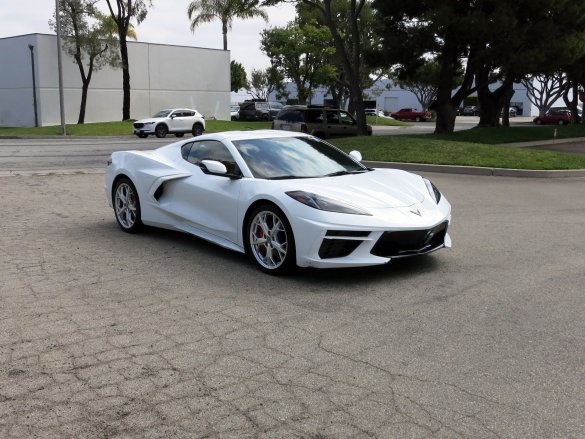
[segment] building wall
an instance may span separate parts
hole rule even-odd
[[[137,119],[150,116],[163,108],[184,107],[195,108],[208,118],[229,120],[230,92],[230,55],[228,51],[135,42],[128,42],[131,85],[131,117]],[[0,57],[11,60],[0,71],[0,126],[34,126],[34,115],[32,101],[32,80],[29,44],[34,45],[36,75],[40,125],[60,125],[57,50],[56,35],[31,34],[22,36],[0,39]],[[93,74],[89,89],[85,122],[98,122],[120,120],[122,115],[122,72],[117,68],[105,67]],[[77,123],[81,98],[81,79],[78,67],[72,58],[62,51],[65,112],[66,123]]]

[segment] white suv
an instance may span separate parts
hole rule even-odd
[[[158,112],[151,118],[138,120],[133,124],[134,128],[134,134],[141,138],[145,138],[152,134],[156,135],[156,137],[163,138],[169,133],[173,134],[177,137],[181,137],[186,133],[192,133],[194,137],[201,135],[205,130],[205,123],[204,116],[197,111],[192,109],[166,109]]]

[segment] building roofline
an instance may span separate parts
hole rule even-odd
[[[210,48],[197,46],[193,46],[174,44],[160,43],[156,43],[141,41],[135,41],[130,39],[126,42],[129,44],[143,44],[157,46],[177,47],[193,49],[193,48],[198,49],[208,50],[215,51],[219,51],[223,52],[223,49]],[[32,33],[10,36],[4,37],[0,37],[0,41],[8,39],[25,37],[34,36],[47,36],[56,38],[56,34],[42,33]],[[231,53],[228,49],[226,52]]]

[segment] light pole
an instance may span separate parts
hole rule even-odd
[[[66,135],[65,114],[64,104],[63,85],[62,60],[61,53],[61,42],[60,21],[60,17],[59,0],[55,0],[56,6],[56,22],[57,44],[58,69],[59,87],[60,114],[61,122],[61,127],[62,135],[65,136]]]
[[[38,127],[38,116],[37,107],[36,88],[35,67],[33,49],[34,51],[34,46],[31,44],[28,45],[31,55],[32,76],[33,98],[34,115],[35,121],[35,127]]]

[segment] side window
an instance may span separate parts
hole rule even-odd
[[[230,152],[224,144],[218,141],[210,140],[204,141],[196,141],[192,143],[187,160],[188,161],[193,164],[199,166],[202,160],[214,160],[220,162],[226,166],[228,173],[233,174],[239,174],[240,172],[238,167]]]
[[[345,125],[352,125],[356,123],[354,119],[350,114],[345,111],[340,111],[340,115],[341,123]]]
[[[185,111],[184,113],[183,111],[183,116],[187,117],[191,117],[195,115],[196,114],[192,111]]]
[[[323,121],[323,114],[322,110],[308,110],[307,113],[307,123],[322,123]]]
[[[279,114],[278,119],[279,120],[289,123],[303,122],[302,112],[299,110],[292,110],[290,111],[284,111]]]
[[[188,160],[188,159],[193,142],[191,142],[184,144],[181,148],[181,153],[184,160]]]
[[[327,123],[334,124],[339,124],[339,115],[338,111],[334,110],[328,110],[326,113],[327,119]]]

